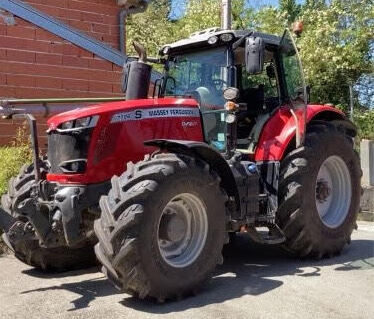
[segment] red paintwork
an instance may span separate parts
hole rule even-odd
[[[295,123],[288,106],[284,106],[275,112],[265,125],[261,134],[255,154],[254,159],[256,161],[266,161],[270,160],[279,161],[283,158],[284,151],[286,150],[288,145],[295,135]],[[344,113],[337,109],[326,105],[308,105],[306,117],[307,117],[307,123],[311,121],[313,117],[322,112],[331,112],[336,114],[336,115],[344,117]]]
[[[123,112],[156,108],[164,108],[177,107],[198,109],[197,101],[190,99],[164,98],[166,99],[149,99],[107,103],[67,112],[55,116],[48,120],[49,129],[54,130],[62,123],[67,121],[94,115],[99,115],[99,121],[93,131],[89,147],[86,170],[85,174],[47,174],[47,181],[55,181],[63,184],[68,183],[89,184],[102,182],[108,180],[114,175],[119,175],[125,170],[127,162],[131,161],[136,162],[143,159],[144,155],[152,152],[155,148],[143,146],[143,141],[154,139],[169,139],[203,141],[203,134],[200,117],[166,117],[136,120],[114,123],[110,123],[111,119],[114,114]]]
[[[136,162],[142,159],[145,154],[152,152],[155,148],[143,146],[144,141],[154,139],[170,139],[200,141],[204,140],[200,117],[168,117],[127,121],[116,123],[110,123],[112,116],[117,113],[142,109],[179,107],[197,109],[199,104],[193,99],[164,98],[166,99],[150,99],[108,103],[75,110],[56,115],[48,121],[49,129],[54,130],[63,122],[93,115],[100,115],[99,120],[92,134],[87,160],[87,168],[85,174],[47,174],[47,180],[62,183],[92,184],[109,180],[114,175],[120,175],[125,169],[128,161]],[[265,125],[260,137],[254,157],[254,161],[281,160],[288,145],[295,135],[295,123],[288,106],[284,106],[275,112]],[[325,105],[308,105],[307,110],[307,122],[321,112],[331,112],[339,116],[345,116],[342,112],[332,107]],[[192,126],[183,125],[183,122],[193,122]]]

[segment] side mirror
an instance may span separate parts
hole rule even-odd
[[[252,74],[258,74],[263,72],[264,65],[264,61],[265,47],[263,39],[260,37],[249,37],[246,39],[245,52],[245,57],[246,69],[247,73]]]

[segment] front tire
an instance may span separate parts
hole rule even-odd
[[[108,195],[101,198],[100,205],[102,212],[101,218],[95,222],[95,231],[99,241],[95,249],[96,255],[103,265],[103,270],[116,287],[140,298],[152,297],[161,302],[167,299],[180,298],[196,291],[209,279],[217,264],[222,263],[221,253],[225,237],[225,202],[227,197],[219,187],[220,180],[215,173],[209,171],[209,167],[206,163],[186,156],[171,154],[160,154],[133,165],[129,163],[127,171],[120,177],[112,178],[112,188]]]
[[[305,146],[289,153],[282,162],[279,188],[280,204],[277,215],[277,222],[285,234],[287,240],[283,247],[288,251],[299,256],[313,256],[320,258],[337,254],[342,250],[345,244],[350,243],[351,234],[356,224],[356,220],[360,202],[361,190],[360,179],[362,175],[357,154],[353,149],[350,137],[340,132],[331,124],[325,123],[310,126],[306,135]]]
[[[13,251],[16,258],[26,264],[44,271],[53,272],[61,272],[87,268],[97,265],[97,261],[94,252],[93,246],[95,241],[89,240],[84,244],[79,247],[75,248],[66,247],[48,248],[41,247],[38,240],[25,230],[22,238],[13,243],[7,233],[2,235],[4,241],[12,252]],[[1,197],[1,204],[3,208],[7,213],[15,218],[22,223],[27,223],[27,219],[19,214],[18,205],[31,196],[31,188],[35,180],[34,173],[34,167],[31,163],[30,165],[25,165],[20,169],[20,173],[15,177],[10,179],[8,187],[8,192]],[[41,164],[41,169],[42,177],[44,177],[49,168],[47,164],[44,160]]]

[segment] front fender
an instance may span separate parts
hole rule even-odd
[[[228,196],[237,197],[238,192],[236,182],[231,169],[228,163],[222,155],[222,154],[204,142],[200,142],[181,140],[173,140],[159,139],[143,142],[147,146],[153,146],[158,147],[162,150],[166,150],[173,153],[178,153],[194,157],[198,157],[210,165],[211,169],[217,173],[221,179],[221,184]]]

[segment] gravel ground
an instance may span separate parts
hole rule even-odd
[[[28,318],[94,318],[124,318],[128,319],[159,318],[238,318],[319,318],[374,318],[374,223],[359,222],[359,230],[354,232],[351,245],[345,249],[341,255],[331,259],[317,261],[313,260],[300,260],[289,258],[277,248],[256,245],[241,235],[234,245],[227,248],[225,263],[217,271],[211,282],[198,296],[188,298],[178,302],[171,302],[159,305],[149,301],[140,301],[125,294],[119,294],[96,269],[53,275],[47,275],[34,270],[9,256],[0,257],[0,318]]]

